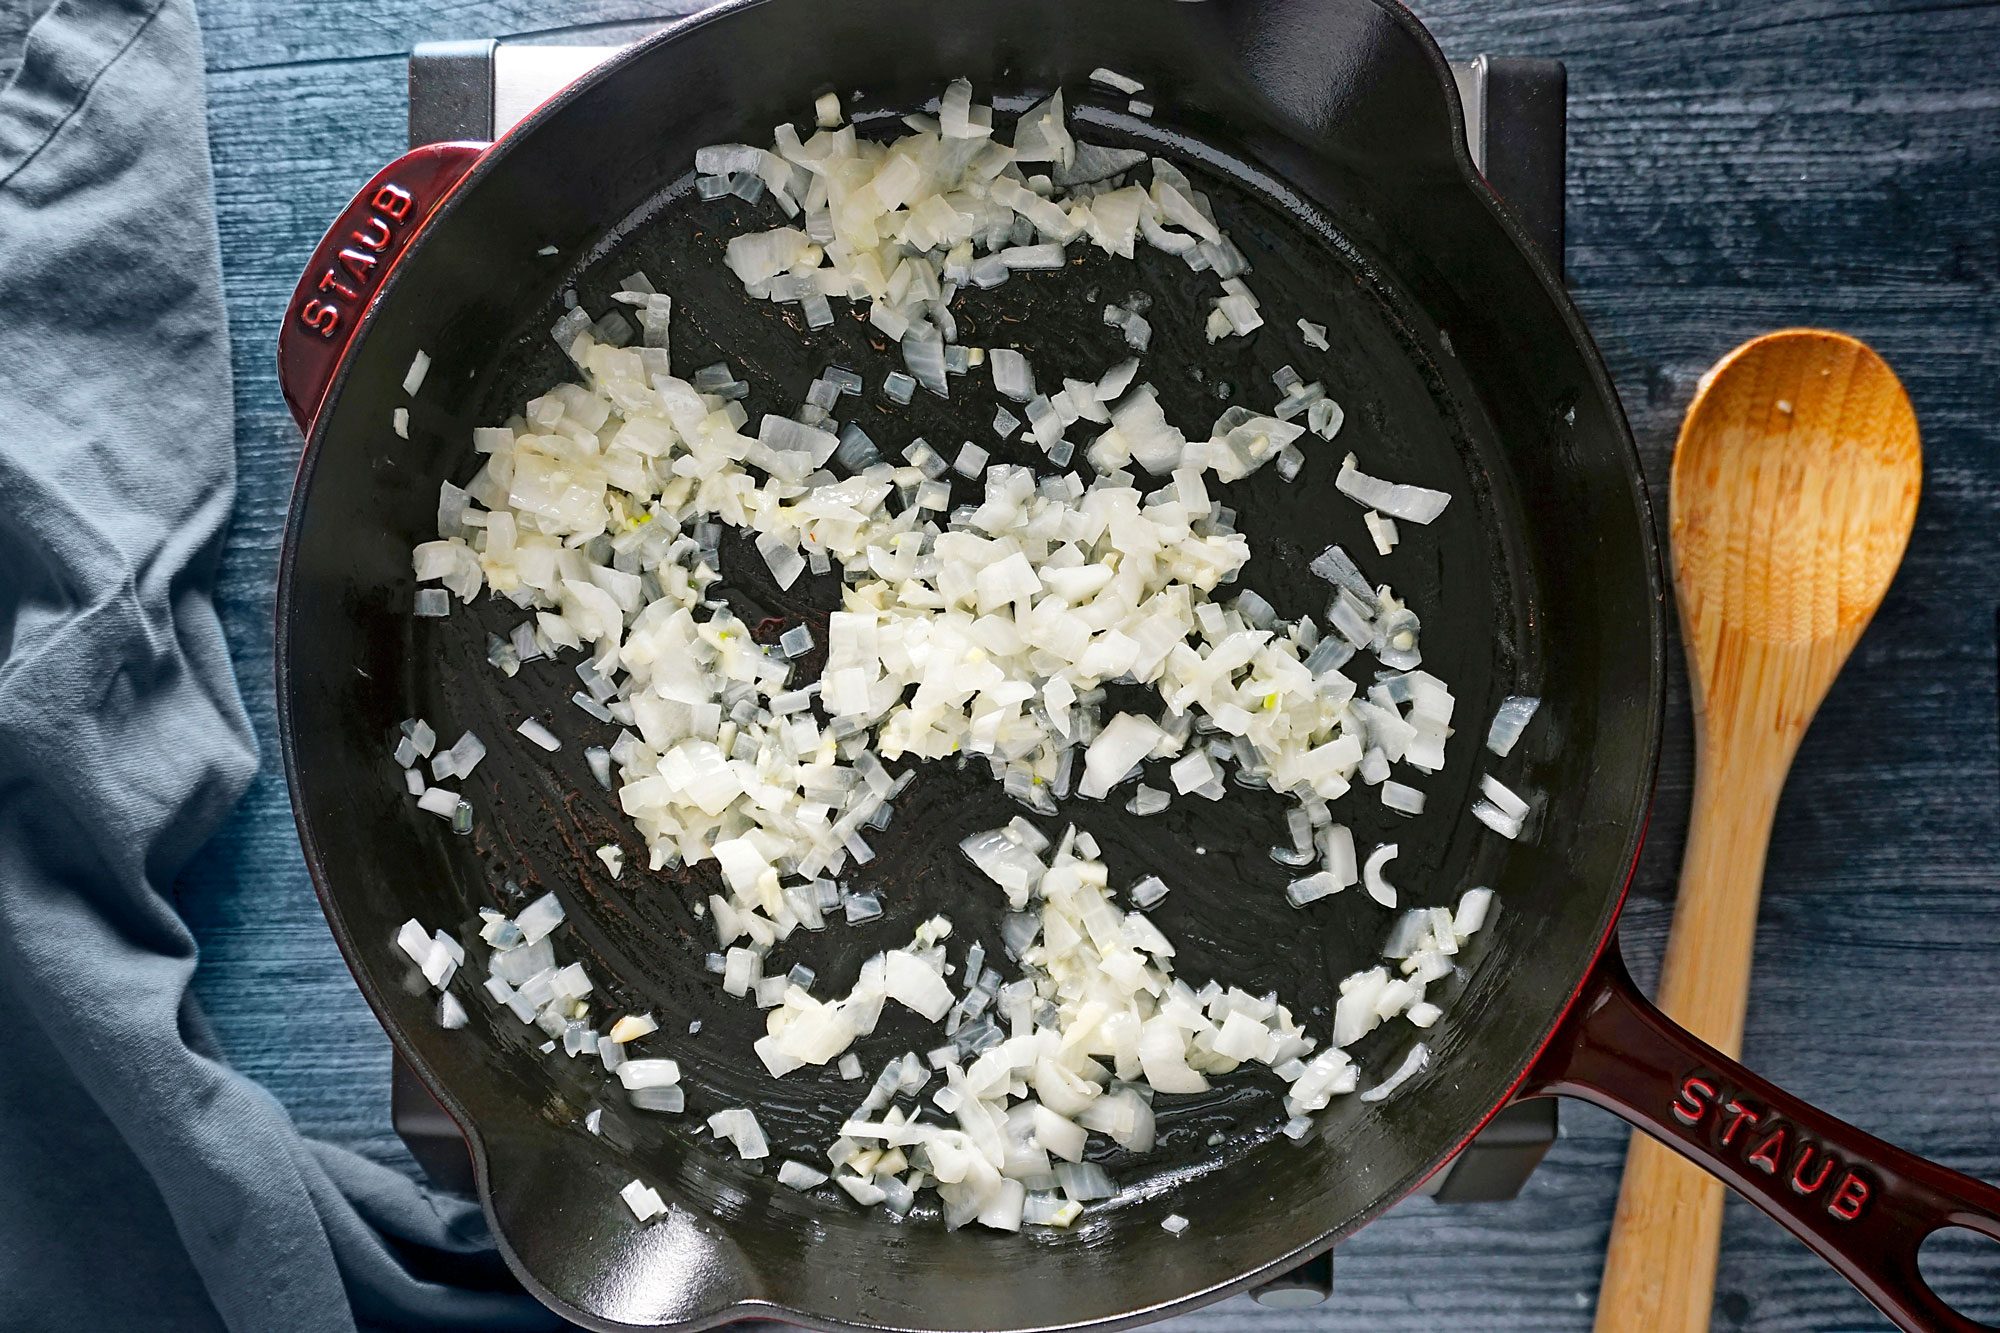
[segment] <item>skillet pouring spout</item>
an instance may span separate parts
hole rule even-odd
[[[1957,1226],[2000,1240],[2000,1189],[1906,1152],[1817,1109],[1752,1072],[1676,1025],[1642,996],[1615,950],[1609,950],[1589,977],[1571,1010],[1523,1084],[1524,1094],[1575,1096],[1616,1114],[1727,1183],[1838,1270],[1907,1333],[1970,1333],[1987,1327],[1954,1311],[1923,1281],[1917,1253],[1929,1234]]]

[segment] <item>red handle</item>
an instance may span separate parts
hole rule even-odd
[[[1987,1328],[1954,1311],[1931,1290],[1918,1271],[1918,1251],[1927,1235],[1957,1225],[2000,1240],[2000,1189],[1905,1152],[1810,1106],[1759,1077],[1674,1024],[1639,993],[1614,948],[1607,951],[1523,1085],[1523,1093],[1579,1096],[1620,1116],[1726,1182],[1789,1230],[1860,1289],[1906,1333],[1968,1333]]]
[[[317,245],[287,309],[278,337],[278,376],[285,400],[302,431],[308,431],[360,321],[391,267],[428,218],[489,145],[469,142],[446,142],[417,147],[383,168],[358,192]]]

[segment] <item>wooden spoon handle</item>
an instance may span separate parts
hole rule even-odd
[[[1778,790],[1791,755],[1785,752],[1754,756],[1764,762],[1749,768],[1698,762],[1691,821],[1672,928],[1658,991],[1658,1007],[1693,1033],[1730,1056],[1738,1054],[1745,1015],[1760,887]],[[1635,1134],[1630,1145],[1596,1310],[1595,1333],[1703,1333],[1710,1325],[1724,1197],[1722,1183],[1646,1136]]]

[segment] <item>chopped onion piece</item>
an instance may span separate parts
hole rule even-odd
[[[768,1142],[751,1109],[738,1107],[719,1111],[708,1117],[707,1124],[712,1133],[733,1143],[740,1157],[746,1160],[760,1159],[769,1155]]]
[[[1422,524],[1429,524],[1442,513],[1451,498],[1447,493],[1407,484],[1390,483],[1361,473],[1356,466],[1356,459],[1351,453],[1345,459],[1335,481],[1337,489],[1360,503],[1396,518]]]
[[[1387,519],[1373,509],[1364,514],[1364,523],[1379,554],[1386,556],[1393,551],[1399,540],[1399,534],[1393,520]]]
[[[1371,852],[1362,867],[1362,881],[1370,897],[1383,906],[1393,908],[1397,901],[1397,890],[1383,877],[1383,870],[1387,863],[1398,855],[1399,849],[1397,843],[1381,844]]]
[[[641,1088],[630,1091],[627,1095],[629,1103],[635,1108],[656,1113],[677,1114],[685,1110],[686,1096],[684,1089],[677,1085]]]
[[[918,956],[901,949],[887,952],[883,986],[887,995],[933,1022],[942,1019],[952,1003],[952,995],[942,976]]]
[[[1202,751],[1194,751],[1174,762],[1169,771],[1169,776],[1173,783],[1176,791],[1183,795],[1201,790],[1215,784],[1219,776],[1208,755]]]
[[[793,1160],[788,1159],[781,1164],[777,1173],[778,1182],[782,1185],[801,1192],[813,1189],[827,1182],[830,1175]]]
[[[1003,396],[1024,403],[1035,396],[1036,390],[1032,370],[1025,357],[1020,352],[1006,348],[993,348],[988,351],[995,387]]]
[[[417,807],[423,811],[449,819],[455,814],[460,798],[459,793],[440,787],[430,787],[418,798]]]
[[[1310,404],[1307,409],[1308,428],[1321,438],[1331,440],[1336,436],[1344,423],[1344,411],[1338,403],[1328,399],[1320,399]]]
[[[1512,840],[1518,838],[1523,828],[1523,820],[1519,817],[1511,816],[1487,799],[1481,798],[1474,801],[1471,812],[1480,822],[1502,836]]]
[[[1360,1100],[1367,1103],[1379,1102],[1387,1098],[1408,1080],[1427,1067],[1430,1053],[1426,1044],[1420,1042],[1413,1046],[1395,1072],[1374,1087],[1360,1094]]]
[[[658,1030],[658,1024],[651,1014],[627,1015],[617,1020],[607,1034],[612,1042],[621,1044],[629,1042]]]
[[[1522,696],[1509,696],[1497,708],[1487,736],[1486,745],[1494,754],[1504,757],[1508,755],[1534,716],[1540,704],[1540,698]]]
[[[1023,113],[1016,126],[1013,146],[1015,159],[1020,162],[1051,162],[1060,166],[1069,164],[1075,157],[1075,145],[1064,123],[1064,111],[1061,93],[1059,89],[1045,102]]]
[[[1418,815],[1423,812],[1425,801],[1424,792],[1395,781],[1385,781],[1381,786],[1381,799],[1386,808],[1408,815]]]
[[[1079,1163],[1059,1162],[1054,1167],[1055,1174],[1065,1195],[1075,1202],[1082,1203],[1115,1197],[1118,1190],[1102,1167],[1094,1163],[1086,1162]]]
[[[806,568],[806,562],[791,545],[768,534],[761,534],[754,544],[770,571],[779,589],[789,589]]]
[[[946,376],[944,337],[936,328],[924,322],[913,323],[901,340],[906,369],[922,387],[942,397],[950,396]]]
[[[668,1212],[668,1207],[656,1190],[635,1179],[620,1189],[620,1195],[636,1219],[643,1223]]]
[[[412,362],[402,382],[402,389],[406,395],[414,397],[420,389],[428,373],[431,363],[431,357],[425,352],[419,349],[415,354]]]
[[[1112,718],[1085,752],[1085,774],[1078,788],[1078,795],[1100,800],[1145,758],[1165,736],[1159,727],[1148,719],[1121,712]]]
[[[1122,396],[1137,374],[1140,364],[1138,358],[1130,358],[1111,368],[1098,381],[1096,387],[1097,396],[1101,402],[1109,403],[1117,400]]]
[[[433,936],[413,917],[400,927],[396,940],[398,947],[420,968],[427,965],[433,950]]]
[[[1376,599],[1375,589],[1341,547],[1334,545],[1326,548],[1308,564],[1310,572],[1339,588],[1347,590],[1371,607]]]
[[[1333,875],[1323,870],[1292,882],[1287,886],[1286,897],[1294,907],[1302,907],[1339,892],[1347,886]]]
[[[722,986],[727,994],[740,997],[749,993],[751,989],[761,978],[762,956],[754,950],[746,948],[731,948],[726,952]]]
[[[1481,929],[1489,919],[1495,895],[1490,888],[1476,887],[1466,891],[1462,896],[1454,915],[1453,928],[1461,942]]]
[[[551,891],[530,903],[516,915],[515,924],[521,932],[524,944],[532,946],[544,939],[565,920],[565,911],[555,893]]]
[[[1530,809],[1529,804],[1488,773],[1481,778],[1481,790],[1485,797],[1504,814],[1517,822],[1524,820]]]
[[[1144,89],[1144,83],[1106,67],[1098,67],[1091,72],[1089,79],[1124,94],[1136,94]]]

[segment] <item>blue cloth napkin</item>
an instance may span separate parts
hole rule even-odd
[[[274,1098],[223,1063],[188,990],[197,950],[166,889],[248,783],[257,755],[210,594],[234,490],[231,383],[206,135],[200,38],[189,0],[57,0],[32,31],[14,80],[0,94],[0,1209],[0,1330],[153,1330],[536,1329],[562,1326],[507,1279],[472,1205],[429,1196],[397,1173],[301,1136]]]

